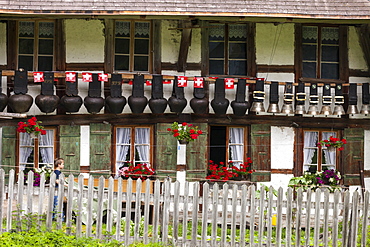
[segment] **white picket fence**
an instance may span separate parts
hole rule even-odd
[[[33,172],[28,173],[28,182],[24,184],[24,175],[21,171],[17,177],[13,169],[8,175],[0,168],[0,200],[3,204],[0,208],[1,231],[21,230],[29,226],[23,222],[34,214],[39,228],[44,224],[47,229],[65,229],[67,234],[100,238],[110,237],[120,240],[126,245],[139,241],[146,243],[153,242],[161,242],[175,246],[335,246],[369,246],[369,191],[364,193],[344,191],[338,191],[331,193],[327,190],[306,191],[279,188],[275,193],[272,187],[267,190],[262,186],[256,190],[255,186],[204,183],[194,182],[181,185],[177,182],[155,180],[135,181],[129,179],[127,182],[121,179],[115,180],[111,177],[107,182],[103,177],[99,178],[97,187],[93,176],[89,177],[87,187],[83,175],[75,179],[72,175],[61,179],[59,187],[64,189],[55,188],[55,175],[51,179],[50,184],[45,185],[45,179],[42,175],[40,187],[32,186]],[[67,203],[58,203],[56,210],[56,222],[53,222],[53,201],[56,194],[59,202],[66,198]],[[65,210],[65,221],[62,223],[63,213]],[[120,224],[132,220],[132,223]]]

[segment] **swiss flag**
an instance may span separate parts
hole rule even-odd
[[[65,76],[66,80],[67,81],[71,82],[75,82],[76,80],[76,73],[74,72],[66,72]]]
[[[131,85],[133,85],[133,81],[131,80],[129,80],[128,84]]]
[[[187,87],[187,77],[183,76],[178,76],[178,87]]]
[[[151,86],[152,85],[152,81],[148,80],[146,80],[146,86]]]
[[[92,73],[83,72],[82,75],[82,80],[85,82],[92,82]]]
[[[194,88],[203,88],[204,82],[203,83],[203,78],[201,77],[194,77]]]
[[[163,84],[171,84],[172,82],[172,80],[163,80]]]
[[[234,89],[234,78],[225,78],[224,81],[225,85],[225,89]]]
[[[108,74],[100,73],[98,75],[98,80],[100,81],[107,82],[108,80]]]
[[[33,72],[34,79],[34,83],[41,82],[45,81],[44,80],[44,73],[42,72]]]

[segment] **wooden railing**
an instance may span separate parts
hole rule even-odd
[[[81,174],[77,179],[71,175],[60,180],[59,188],[55,188],[55,176],[51,177],[50,184],[45,184],[43,175],[40,187],[33,187],[32,182],[32,174],[27,176],[29,182],[24,184],[24,175],[21,171],[17,177],[13,169],[9,174],[9,180],[5,180],[5,173],[0,168],[0,201],[4,204],[0,208],[0,222],[5,222],[1,227],[2,231],[19,230],[23,228],[22,219],[36,213],[38,225],[45,224],[48,229],[66,229],[66,234],[82,235],[100,238],[106,237],[106,231],[126,245],[137,241],[170,243],[176,246],[250,246],[252,242],[254,246],[366,246],[369,239],[369,191],[365,192],[363,197],[359,192],[339,191],[330,194],[328,190],[305,191],[298,189],[295,197],[292,188],[275,190],[271,188],[242,185],[214,184],[194,182],[182,184],[170,181],[132,180],[92,178],[85,180]],[[59,202],[65,197],[66,203],[58,203],[56,210],[56,222],[53,222],[53,201],[56,194]],[[131,220],[132,224],[121,224]]]

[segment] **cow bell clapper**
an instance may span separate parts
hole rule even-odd
[[[215,82],[214,98],[211,102],[211,105],[216,115],[219,115],[226,114],[228,106],[229,106],[229,101],[225,96],[225,88],[224,79],[220,78],[217,78]]]
[[[143,113],[145,108],[146,107],[148,103],[148,99],[144,96],[144,75],[135,74],[133,83],[132,88],[132,93],[133,94],[128,97],[128,103],[132,113],[138,114],[139,113]]]
[[[252,105],[250,109],[251,112],[255,112],[257,113],[261,112],[265,112],[264,103],[265,96],[264,87],[264,79],[260,78],[257,78],[256,80],[256,84],[255,89],[253,93],[253,101]]]
[[[245,100],[246,92],[246,80],[244,79],[239,79],[237,84],[237,88],[235,100],[231,102],[231,106],[233,110],[235,116],[244,116],[246,112],[249,107],[249,103]]]
[[[282,113],[289,115],[290,114],[294,114],[293,99],[294,96],[293,91],[293,84],[290,82],[286,82],[285,86],[284,95],[284,103],[281,112]]]
[[[340,115],[345,115],[345,112],[343,106],[344,102],[343,91],[342,84],[337,84],[335,88],[335,95],[334,99],[335,107],[334,105],[333,115],[342,116]]]
[[[326,83],[328,84],[324,84],[323,90],[322,103],[322,108],[320,114],[323,115],[327,116],[332,114],[331,109],[332,98],[331,93],[331,89],[330,84]]]
[[[318,106],[319,100],[318,95],[317,84],[315,83],[311,83],[310,89],[309,104],[310,104],[308,109],[307,114],[312,115],[317,115],[319,114],[319,110]]]
[[[163,76],[161,75],[153,75],[152,82],[152,87],[151,98],[149,101],[149,108],[151,109],[152,113],[157,114],[164,113],[168,103],[166,99],[163,96]]]
[[[0,112],[4,111],[4,110],[8,103],[8,96],[2,92],[2,83],[0,83]],[[0,69],[0,78],[2,78],[2,72]]]
[[[201,88],[195,88],[193,89],[193,93],[194,99],[193,97],[190,101],[190,106],[195,114],[204,114],[208,113],[209,109],[209,101],[206,95],[205,91],[204,86]]]
[[[360,113],[366,115],[368,115],[370,110],[369,103],[370,105],[370,98],[369,87],[369,83],[363,83],[362,86],[362,105]]]
[[[295,101],[296,99],[296,105],[295,114],[298,115],[302,115],[306,113],[305,108],[306,95],[305,90],[305,86],[303,82],[299,82],[297,88],[296,96]]]
[[[31,107],[33,103],[33,97],[27,94],[28,90],[27,86],[28,82],[27,71],[22,69],[20,69],[15,71],[14,82],[14,95],[9,96],[8,104],[14,113],[23,113],[28,112]]]
[[[357,103],[358,99],[357,92],[357,84],[355,83],[350,83],[349,88],[349,103],[348,108],[346,113],[350,115],[358,114]]]
[[[168,100],[168,104],[170,108],[170,111],[179,114],[183,111],[187,104],[187,101],[185,97],[184,96],[184,87],[178,87],[178,79],[176,75],[173,81],[173,88],[171,97]]]
[[[98,74],[93,72],[92,76],[92,80],[89,84],[88,96],[84,98],[84,104],[88,112],[94,114],[98,113],[104,106],[104,100],[101,96],[101,83],[98,79]]]
[[[35,102],[40,111],[44,113],[50,113],[54,111],[58,107],[60,99],[57,95],[54,95],[54,73],[52,72],[44,72],[44,80],[41,84],[41,94],[37,96],[36,95]]]
[[[270,85],[269,105],[267,112],[270,113],[280,113],[279,106],[279,93],[278,91],[279,87],[279,83],[275,81],[272,81]]]
[[[109,88],[110,86],[110,94],[105,100],[106,109],[111,113],[116,114],[121,114],[127,102],[126,98],[122,95],[122,75],[120,74],[112,74],[110,79],[110,83]]]
[[[75,81],[66,81],[66,92],[65,90],[66,95],[62,96],[60,103],[65,108],[66,112],[71,113],[78,112],[83,103],[82,99],[78,94],[78,74],[76,71],[75,77]]]

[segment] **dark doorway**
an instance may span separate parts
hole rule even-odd
[[[224,126],[211,126],[210,133],[210,160],[214,161],[217,165],[221,162],[226,162],[226,127]]]

